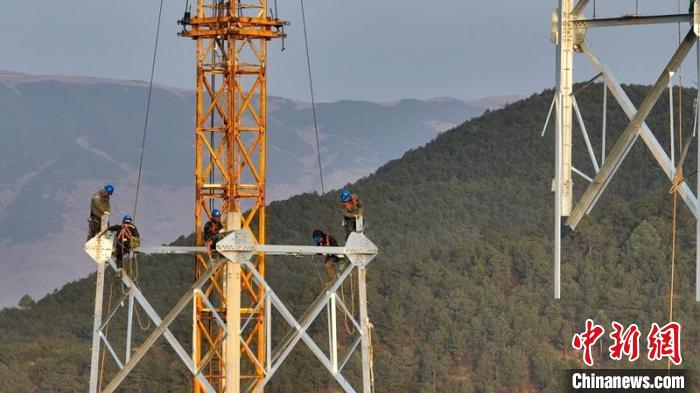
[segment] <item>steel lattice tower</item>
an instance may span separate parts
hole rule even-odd
[[[197,67],[196,90],[195,154],[195,180],[196,184],[195,215],[196,246],[203,245],[202,228],[215,206],[227,215],[240,217],[241,226],[252,230],[258,243],[265,244],[266,116],[266,69],[268,40],[281,37],[283,22],[268,15],[267,0],[242,1],[197,0],[196,11],[185,23],[191,27],[182,34],[196,40]],[[219,314],[225,315],[230,324],[232,317],[244,320],[252,317],[240,348],[240,361],[233,367],[227,368],[228,361],[234,354],[226,351],[227,344],[223,329],[216,322],[211,311],[202,299],[195,299],[193,314],[193,362],[219,392],[231,392],[234,387],[228,388],[225,380],[232,378],[249,381],[262,380],[267,360],[265,307],[258,301],[264,297],[264,288],[254,283],[249,274],[233,274],[223,265],[206,285],[203,292]],[[240,311],[227,308],[227,291],[239,287],[242,293]],[[206,270],[209,263],[208,255],[199,253],[195,258],[195,279]],[[254,259],[255,267],[265,275],[265,256],[261,254]],[[194,392],[202,392],[202,386],[195,380]],[[230,282],[239,279],[241,284]]]
[[[366,277],[368,264],[378,255],[378,248],[361,232],[351,233],[343,246],[269,245],[265,238],[266,115],[266,66],[267,40],[284,36],[284,22],[267,15],[267,0],[250,3],[198,0],[195,16],[188,11],[180,22],[184,27],[182,35],[197,40],[197,86],[196,91],[195,158],[196,201],[195,210],[196,246],[140,246],[133,252],[146,255],[195,254],[195,280],[162,319],[129,275],[123,272],[118,277],[125,289],[124,299],[103,321],[104,283],[106,268],[118,271],[113,254],[113,237],[110,233],[98,235],[87,241],[84,248],[97,264],[90,385],[90,393],[114,393],[162,336],[193,377],[195,393],[219,393],[262,392],[295,348],[303,343],[346,393],[370,393],[373,389],[371,326],[368,314]],[[264,255],[337,255],[347,261],[298,319],[266,279]],[[217,254],[210,258],[201,233],[203,224],[215,207],[223,211],[225,235],[216,245]],[[120,355],[107,337],[106,330],[112,317],[123,308],[127,312],[127,320],[124,357]],[[188,353],[169,328],[187,307],[193,307],[192,352]],[[145,312],[154,326],[147,337],[132,351],[133,314],[137,306]],[[308,330],[326,310],[327,349]],[[357,278],[357,299],[346,305],[342,295],[342,287],[355,273]],[[119,368],[102,390],[99,375],[107,360]],[[272,341],[273,309],[280,320],[275,331],[282,333],[276,343]],[[351,333],[339,335],[339,318],[355,327]],[[110,354],[110,359],[100,361],[101,347]]]
[[[694,193],[687,181],[681,176],[687,148],[678,161],[675,156],[673,122],[671,122],[671,150],[667,152],[647,123],[647,119],[665,90],[672,91],[675,76],[700,36],[700,0],[692,0],[687,14],[684,7],[676,14],[652,15],[641,15],[638,8],[634,14],[615,17],[597,17],[594,10],[591,17],[585,14],[591,0],[559,0],[557,9],[552,13],[551,28],[552,43],[557,46],[556,71],[557,90],[550,111],[550,116],[555,108],[555,171],[552,188],[555,194],[554,209],[554,297],[558,299],[561,295],[561,261],[562,227],[567,226],[572,230],[592,211],[635,143],[639,139],[645,144],[661,170],[672,183],[680,196],[696,219],[700,217],[699,188]],[[638,107],[631,100],[610,68],[591,46],[587,37],[588,30],[601,28],[651,25],[679,24],[679,41],[675,51]],[[604,83],[603,99],[604,103],[600,154],[596,151],[590,141],[587,128],[576,99],[576,93],[599,79]],[[612,96],[629,120],[612,147],[606,148],[606,121],[608,92]],[[574,166],[572,160],[573,141],[572,135],[576,123],[581,133],[589,155],[594,173],[589,176]],[[574,92],[574,58],[577,54],[587,58],[598,74]],[[588,182],[582,195],[574,195],[572,174],[575,173]],[[700,271],[700,220],[696,220],[696,272]],[[700,272],[696,278],[696,299],[700,302]],[[700,48],[697,54],[697,72],[700,80]],[[673,110],[673,95],[669,94],[669,100]],[[681,39],[684,29],[687,35]],[[700,163],[700,149],[697,159]]]

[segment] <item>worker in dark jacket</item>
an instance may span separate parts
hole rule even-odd
[[[209,254],[211,258],[212,252],[216,250],[216,243],[223,237],[220,233],[223,227],[221,220],[221,213],[218,209],[214,209],[209,220],[205,225],[203,231],[203,238]]]
[[[316,246],[325,247],[338,247],[338,243],[334,237],[328,234],[326,234],[322,231],[317,229],[313,231],[312,235]],[[326,254],[325,265],[329,282],[335,278],[336,272],[336,266],[340,260],[338,256],[333,254]]]
[[[363,207],[359,198],[356,194],[352,194],[347,188],[340,191],[340,200],[343,205],[343,224],[346,234],[346,240],[353,231],[362,232],[364,228]]]
[[[108,231],[115,232],[114,249],[113,255],[116,258],[117,274],[121,276],[123,265],[123,257],[129,255],[132,249],[140,246],[140,236],[131,216],[127,214],[123,216],[121,224],[115,225],[108,228]]]
[[[90,214],[90,218],[88,219],[89,225],[89,232],[87,240],[89,240],[100,232],[102,215],[106,212],[110,212],[110,197],[114,191],[114,187],[110,184],[106,184],[104,188],[99,190],[94,193],[91,199]]]

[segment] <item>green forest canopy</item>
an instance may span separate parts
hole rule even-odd
[[[380,255],[369,268],[369,308],[374,327],[376,392],[557,392],[561,369],[581,367],[581,355],[570,348],[571,335],[582,330],[587,317],[608,328],[613,320],[624,324],[637,323],[644,332],[652,322],[667,322],[670,270],[671,200],[669,183],[639,140],[595,209],[563,244],[563,299],[555,302],[552,297],[552,215],[553,133],[538,137],[554,92],[549,89],[445,132],[425,146],[408,152],[352,186],[366,204],[367,234],[380,248]],[[26,298],[21,307],[0,311],[0,392],[73,392],[87,389],[94,276],[68,284],[35,304]],[[341,238],[338,206],[333,193],[322,196],[307,193],[268,206],[270,243],[306,244],[315,227],[331,228],[332,233]],[[688,209],[679,208],[679,255],[677,265],[675,319],[683,325],[684,368],[698,369],[700,349],[697,304],[694,300],[695,222]],[[191,258],[143,258],[140,263],[142,288],[161,312],[167,309],[192,280]],[[167,347],[161,346],[129,377],[125,392],[183,392],[191,390],[187,373]],[[313,299],[322,265],[317,261],[269,264],[269,276],[284,297],[300,299],[296,312]],[[297,351],[294,366],[284,366],[270,391],[327,392],[338,390],[307,352]],[[600,144],[602,85],[592,85],[577,95],[594,147]],[[647,122],[664,146],[668,146],[668,102],[661,99]],[[603,345],[593,356],[598,367],[664,368],[666,362],[611,363]],[[628,121],[618,106],[610,102],[608,117],[609,147]],[[575,130],[575,165],[589,174],[593,172],[579,132]],[[694,90],[684,91],[685,137],[691,132]],[[634,103],[639,104],[648,88],[641,86],[624,86]],[[179,336],[188,337],[186,315],[175,328]],[[580,194],[586,182],[576,177],[576,190]],[[693,153],[686,164],[689,172],[696,166]],[[182,237],[177,244],[191,241]]]

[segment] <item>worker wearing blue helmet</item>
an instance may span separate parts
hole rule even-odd
[[[212,254],[212,252],[216,250],[216,243],[223,237],[220,233],[223,228],[223,223],[222,225],[221,219],[222,213],[217,209],[213,209],[210,218],[205,225],[203,229],[203,239],[208,250],[210,257]]]
[[[116,260],[117,271],[117,275],[121,277],[123,266],[123,258],[130,255],[132,250],[140,246],[140,236],[138,231],[133,222],[133,218],[128,214],[124,214],[121,224],[115,225],[108,228],[107,230],[115,233],[114,246],[113,254]]]
[[[114,186],[111,184],[106,184],[103,188],[95,192],[92,197],[91,200],[89,224],[89,233],[87,239],[90,239],[100,232],[101,220],[103,214],[110,211],[110,198],[114,191]]]
[[[335,238],[331,235],[325,233],[319,229],[317,229],[312,232],[312,237],[316,246],[323,247],[338,247],[338,243]],[[335,277],[336,273],[336,265],[339,263],[340,259],[337,255],[330,254],[326,254],[325,265],[327,273],[328,282],[332,281]]]
[[[346,239],[353,232],[363,232],[363,207],[359,198],[356,194],[352,194],[349,189],[345,188],[340,191],[339,198],[343,206],[343,226],[346,232]]]

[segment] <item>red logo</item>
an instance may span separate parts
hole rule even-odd
[[[593,366],[593,361],[591,352],[591,348],[603,335],[605,331],[603,327],[595,324],[590,318],[586,322],[586,331],[582,333],[574,335],[572,342],[573,348],[577,350],[583,349],[584,351],[583,359],[585,364],[589,366]]]
[[[682,362],[681,347],[681,325],[676,322],[671,322],[661,327],[657,323],[653,323],[647,337],[647,357],[651,362],[667,359],[679,366]],[[632,363],[640,358],[640,342],[641,332],[637,324],[631,324],[626,328],[618,322],[612,322],[613,331],[609,336],[613,342],[609,349],[611,360],[619,361],[625,358]],[[593,367],[592,348],[604,335],[605,330],[602,326],[598,325],[591,319],[586,319],[586,330],[573,336],[572,345],[575,350],[583,351],[583,361],[588,367]]]
[[[667,358],[676,365],[682,364],[682,357],[680,347],[681,326],[678,323],[672,322],[662,327],[655,323],[652,324],[652,329],[647,337],[648,345],[648,358],[650,361],[661,360]]]
[[[610,353],[610,358],[613,360],[621,360],[623,355],[627,356],[629,361],[632,362],[636,361],[640,355],[639,344],[641,334],[637,325],[632,323],[625,331],[624,326],[614,321],[612,324],[614,332],[609,335],[614,341],[613,345],[609,347]]]

